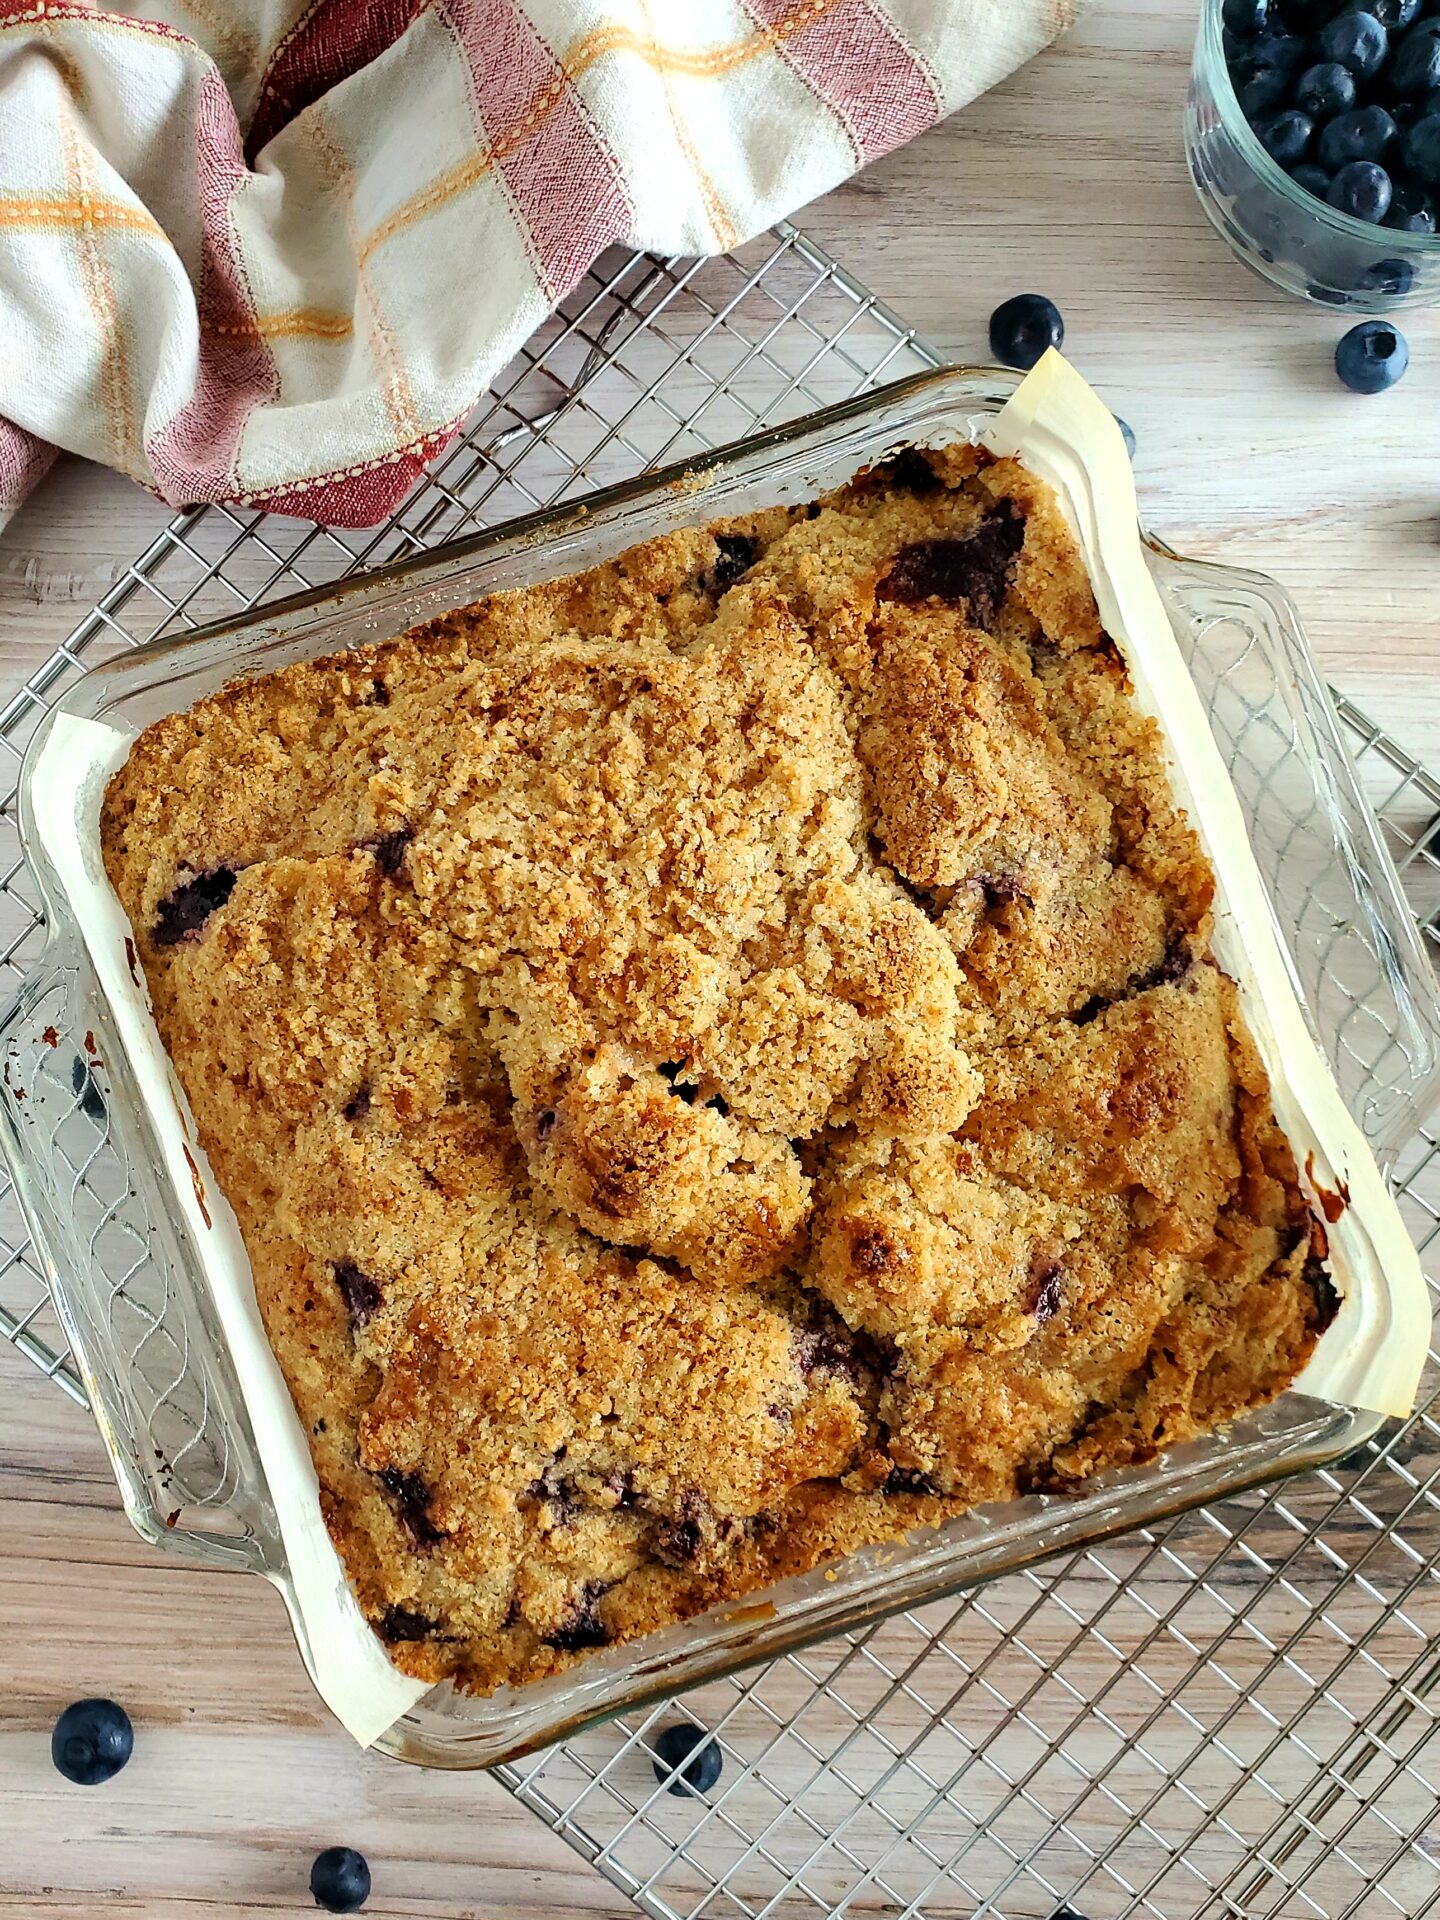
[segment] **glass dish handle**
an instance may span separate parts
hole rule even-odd
[[[83,950],[52,938],[0,1020],[0,1134],[18,1197],[59,1318],[111,1461],[128,1516],[140,1535],[169,1554],[206,1566],[272,1572],[283,1563],[270,1502],[256,1466],[253,1436],[223,1350],[204,1327],[207,1302],[196,1298],[184,1276],[175,1223],[141,1211],[146,1184],[129,1173],[149,1146],[120,1123],[128,1102],[111,1099],[110,1063],[121,1055],[111,1043],[106,1009]]]
[[[1440,1095],[1440,991],[1373,810],[1363,795],[1332,701],[1291,600],[1274,582],[1262,576],[1186,559],[1147,535],[1151,566],[1245,812],[1278,934],[1307,1020],[1349,1107],[1384,1166],[1413,1135]]]

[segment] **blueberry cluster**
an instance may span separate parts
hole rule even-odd
[[[1241,105],[1262,145],[1302,188],[1351,217],[1412,233],[1436,233],[1440,177],[1440,0],[1368,0],[1363,9],[1342,0],[1223,0],[1226,61]]]

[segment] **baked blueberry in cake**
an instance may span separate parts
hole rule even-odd
[[[491,598],[382,644],[240,682],[144,733],[106,795],[103,849],[211,1164],[242,1225],[265,1323],[314,1453],[328,1523],[361,1603],[399,1667],[482,1691],[544,1675],[824,1561],[997,1500],[1077,1488],[1099,1469],[1143,1460],[1282,1391],[1334,1311],[1291,1158],[1232,985],[1210,955],[1212,882],[1054,497],[1021,466],[964,446],[901,455],[819,502],[662,537],[586,574]]]

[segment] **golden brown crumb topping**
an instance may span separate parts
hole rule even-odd
[[[955,448],[903,456],[820,503],[661,538],[585,575],[490,599],[381,645],[239,683],[144,733],[106,795],[104,859],[134,928],[160,1028],[248,1247],[265,1321],[311,1441],[330,1527],[365,1609],[401,1667],[482,1690],[536,1676],[852,1549],[1023,1491],[1070,1487],[1104,1466],[1141,1460],[1281,1391],[1305,1361],[1327,1310],[1309,1269],[1309,1221],[1232,985],[1209,958],[1211,882],[1053,497],[1020,466]]]

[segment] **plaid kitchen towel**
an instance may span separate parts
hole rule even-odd
[[[727,250],[988,88],[1055,37],[1084,0],[151,0],[144,18],[64,0],[0,1],[0,525],[61,446],[118,468],[173,502],[232,501],[341,525],[370,525],[389,513],[466,416],[495,373],[610,243],[683,255]]]

